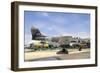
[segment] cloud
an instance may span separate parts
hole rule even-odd
[[[57,14],[59,13],[54,14],[56,13],[44,12],[37,12],[37,14],[36,12],[32,18],[34,19],[30,19],[29,21],[31,20],[32,24],[29,26],[33,26],[39,29],[41,33],[42,33],[47,36],[69,36],[79,37],[83,38],[90,37],[90,33],[89,35],[90,32],[89,29],[90,31],[89,14],[88,16],[83,14],[73,14],[75,13],[69,14],[70,13],[66,14],[68,13],[64,14],[61,13]],[[31,37],[27,35],[26,37],[30,38]]]
[[[61,16],[58,16],[53,19],[51,17],[50,20],[56,23],[62,24],[66,22],[66,19],[65,18]]]
[[[37,23],[32,25],[35,26],[37,28],[44,28],[44,24],[43,24],[40,22]]]
[[[49,16],[47,12],[42,12],[41,14],[44,16]]]
[[[52,27],[48,27],[48,30],[52,31],[54,29]]]
[[[70,36],[75,37],[86,38],[90,38],[90,35],[88,33],[84,32],[71,33],[65,32],[60,33],[63,34],[60,36]]]
[[[76,31],[78,32],[70,31],[69,31],[65,28],[57,26],[54,26],[50,28],[54,28],[54,31],[51,33],[53,33],[52,36],[70,36],[83,38],[89,38],[90,37],[90,33],[86,32]],[[53,34],[56,33],[55,35]],[[71,30],[73,30],[72,28]]]
[[[43,16],[48,17],[50,15],[46,12],[38,12],[36,13],[40,16]]]
[[[42,34],[49,37],[63,36],[71,36],[75,37],[86,38],[90,37],[90,34],[88,32],[84,31],[82,33],[82,30],[79,28],[82,26],[72,26],[74,27],[69,30],[68,27],[64,27],[59,25],[61,24],[57,24],[55,25],[51,23],[50,25],[49,23],[47,24],[43,22],[37,22],[36,26],[35,24],[34,26],[39,29]],[[80,31],[78,30],[80,29]],[[48,25],[49,25],[49,26],[48,27]],[[74,29],[75,28],[77,29]],[[73,30],[74,30],[74,31],[73,32]]]
[[[90,38],[90,34],[89,34],[86,32],[80,32],[76,34],[78,35],[76,36],[83,38]]]
[[[25,37],[24,43],[27,44],[29,43],[27,42],[30,42],[32,38],[31,34],[25,34],[24,38]]]

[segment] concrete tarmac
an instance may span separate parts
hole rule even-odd
[[[86,59],[90,58],[90,49],[84,49],[81,51],[76,50],[72,51],[74,50],[69,50],[69,54],[56,54],[57,50],[53,51],[44,51],[30,52],[25,52],[25,61],[44,61],[57,60],[65,60],[78,59]]]

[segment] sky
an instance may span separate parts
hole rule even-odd
[[[39,29],[42,34],[49,37],[60,36],[70,36],[84,38],[89,38],[90,36],[90,14],[84,13],[69,13],[65,12],[67,13],[61,12],[48,12],[32,11],[24,11],[24,27],[25,43],[27,43],[32,39],[31,32],[31,27],[33,26]]]

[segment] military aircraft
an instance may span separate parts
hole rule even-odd
[[[48,48],[49,46],[48,41],[44,40],[46,39],[46,36],[43,35],[38,28],[33,27],[31,28],[32,40],[26,45],[30,45],[29,48]]]

